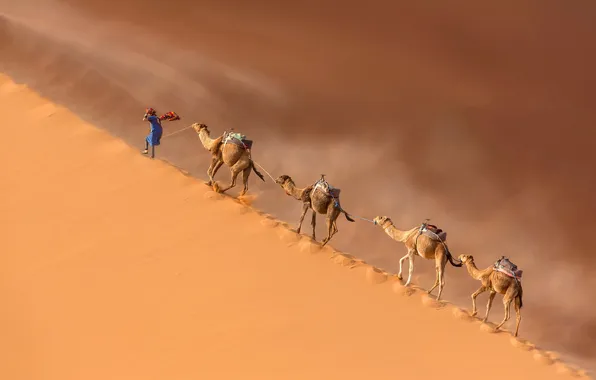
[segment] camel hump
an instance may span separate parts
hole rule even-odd
[[[501,272],[511,277],[521,279],[523,272],[523,270],[519,269],[516,264],[515,264],[503,255],[500,259],[495,262],[494,267],[496,270]]]
[[[223,135],[213,140],[211,147],[210,146],[209,150],[212,154],[216,154],[218,153],[221,146],[222,145],[224,136]]]

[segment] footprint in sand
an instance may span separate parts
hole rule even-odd
[[[304,237],[300,240],[299,245],[299,247],[301,252],[312,253],[312,254],[319,253],[322,249],[322,248],[319,243],[312,240],[312,239],[308,237]]]
[[[366,269],[366,281],[372,284],[379,284],[385,282],[388,278],[387,273],[378,268],[371,266]]]
[[[221,194],[217,193],[213,191],[208,191],[204,194],[204,198],[206,199],[213,200],[221,200],[225,197]]]
[[[454,317],[457,319],[469,322],[474,322],[475,318],[471,316],[469,311],[465,309],[456,307],[454,307],[452,312]]]
[[[525,351],[530,351],[535,349],[535,345],[532,343],[524,339],[513,337],[512,337],[510,341],[512,345],[513,346],[517,348],[521,349]]]
[[[396,281],[393,285],[393,291],[397,294],[405,296],[411,296],[417,293],[417,289],[414,288],[410,286],[409,287],[405,287],[400,281]]]

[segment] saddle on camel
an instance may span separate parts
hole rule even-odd
[[[235,132],[232,130],[229,132],[225,131],[222,137],[222,142],[224,145],[229,144],[234,144],[242,147],[249,152],[250,152],[253,144],[253,140],[248,140],[245,135]]]
[[[439,228],[435,225],[428,223],[430,219],[426,219],[421,225],[419,229],[419,236],[423,234],[427,236],[436,241],[445,242],[447,239],[447,232]]]
[[[329,184],[325,178],[325,175],[321,175],[321,177],[312,187],[311,194],[318,190],[322,191],[326,195],[333,198],[335,207],[338,207],[341,189],[333,187],[331,184]]]
[[[498,271],[502,273],[519,281],[522,278],[523,270],[519,269],[514,263],[504,256],[503,256],[494,263],[494,270]]]

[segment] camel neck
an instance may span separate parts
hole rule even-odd
[[[467,261],[466,260],[465,266],[466,264],[466,268],[471,277],[478,280],[482,277],[484,271],[480,271],[475,265],[473,262]]]
[[[204,130],[202,130],[198,132],[199,138],[202,144],[205,148],[209,150],[214,140],[210,138],[209,134]]]
[[[292,181],[287,181],[284,185],[283,187],[286,193],[296,199],[300,200],[302,195],[303,189],[298,189]]]
[[[410,235],[411,231],[403,231],[398,229],[392,224],[387,224],[389,225],[385,225],[381,226],[386,233],[395,240],[402,242],[405,242]]]

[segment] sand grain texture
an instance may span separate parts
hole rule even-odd
[[[131,147],[5,78],[0,78],[0,111],[4,120],[4,145],[0,152],[3,170],[0,180],[0,212],[2,248],[0,256],[0,296],[4,302],[0,316],[0,379],[88,379],[289,379],[460,378],[501,379],[504,375],[494,370],[496,363],[508,363],[507,379],[559,379],[572,378],[532,359],[535,353],[512,347],[509,334],[484,334],[475,325],[423,305],[417,297],[401,297],[392,291],[393,281],[385,281],[383,275],[364,267],[349,269],[334,262],[327,253],[312,254],[297,243],[290,247],[276,233],[272,224],[262,225],[263,216],[253,212],[239,213],[239,205],[228,199],[212,201],[207,187],[159,160],[149,160]]]

